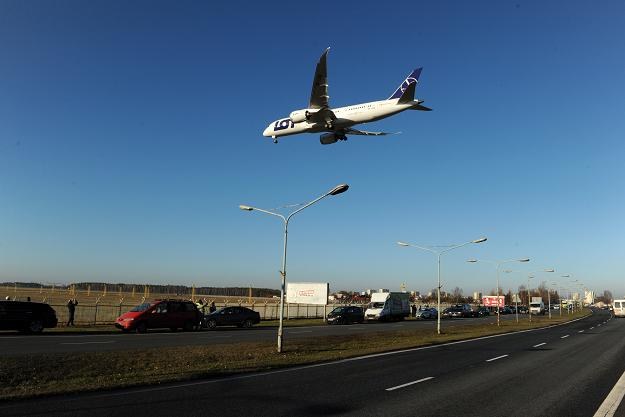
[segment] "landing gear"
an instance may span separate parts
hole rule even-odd
[[[278,143],[278,140],[276,136],[272,136],[273,140],[273,143],[276,144]]]

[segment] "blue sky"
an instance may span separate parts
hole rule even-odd
[[[412,290],[427,291],[436,286],[436,257],[426,252],[396,246],[397,239],[421,245],[447,245],[487,236],[488,242],[451,251],[443,258],[443,288],[486,292],[495,287],[495,269],[489,264],[466,264],[466,258],[499,259],[530,257],[533,261],[501,279],[504,290],[523,284],[529,271],[553,266],[557,272],[537,279],[568,281],[559,275],[568,273],[599,293],[607,289],[624,296],[625,123],[623,2],[528,2],[524,1],[355,3],[329,2],[303,8],[297,3],[106,1],[5,1],[0,7],[0,281],[110,281],[278,287],[283,233],[278,218],[237,209],[240,203],[268,209],[311,200],[340,183],[349,183],[349,192],[323,200],[294,217],[290,226],[288,273],[290,281],[329,281],[332,289],[398,288],[403,281]],[[338,106],[387,98],[414,67],[424,67],[417,93],[434,112],[407,112],[365,127],[404,133],[384,138],[355,138],[329,146],[320,145],[317,135],[291,136],[274,145],[260,134],[269,122],[307,106],[315,63],[327,45],[331,105]]]

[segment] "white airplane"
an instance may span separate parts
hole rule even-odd
[[[273,138],[274,143],[278,143],[278,138],[294,134],[327,132],[320,135],[320,142],[325,145],[334,143],[340,140],[347,140],[347,135],[356,135],[379,136],[391,134],[387,132],[373,132],[358,130],[351,127],[357,124],[366,123],[379,120],[407,110],[415,110],[430,111],[431,109],[420,104],[424,101],[414,99],[415,90],[422,68],[418,68],[411,72],[408,76],[388,99],[331,109],[329,103],[326,60],[329,49],[328,47],[322,54],[316,67],[310,100],[308,108],[291,112],[288,118],[282,118],[271,123],[263,132],[263,136]]]

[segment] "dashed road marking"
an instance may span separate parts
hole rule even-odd
[[[571,336],[567,334],[567,335],[562,336],[561,339],[563,339],[568,337]]]
[[[391,391],[402,388],[412,385],[427,381],[432,379],[435,377],[427,377],[415,381],[409,382],[404,384],[389,388],[386,389],[386,391]]]
[[[585,331],[583,330],[579,330],[578,333],[582,333]]]
[[[92,341],[90,342],[68,342],[60,343],[60,345],[78,345],[97,344],[108,344],[115,343],[115,341]]]
[[[533,348],[536,348],[541,346],[546,345],[546,342],[542,342],[544,343],[540,343],[538,344],[533,346]]]
[[[486,360],[486,362],[490,362],[504,358],[509,356],[507,353],[506,355],[502,355],[497,357]]]
[[[292,334],[299,334],[308,333],[312,333],[312,330],[307,330],[303,331],[290,331],[287,333]]]

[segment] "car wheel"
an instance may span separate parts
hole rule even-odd
[[[251,328],[253,324],[252,320],[248,319],[246,319],[242,324],[244,328]]]
[[[43,330],[43,325],[41,321],[39,320],[31,320],[28,327],[28,332],[33,333],[41,333]]]
[[[139,333],[144,333],[147,331],[147,327],[145,323],[146,322],[141,322],[136,325],[136,332]]]
[[[207,327],[210,329],[215,329],[217,326],[217,324],[215,320],[212,319],[207,321]]]

